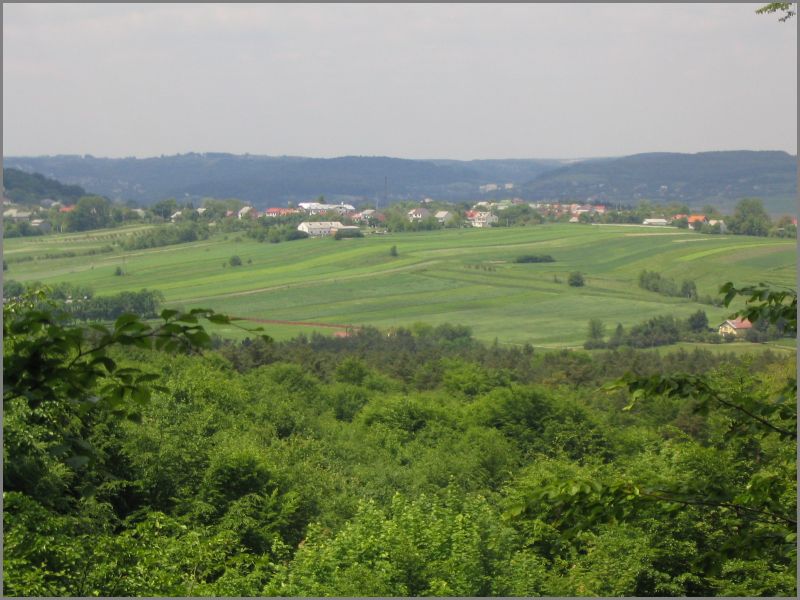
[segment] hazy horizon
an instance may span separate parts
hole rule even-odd
[[[480,161],[550,160],[568,162],[622,158],[633,155],[614,155],[570,157],[538,156],[506,156],[494,157],[454,158],[446,156],[439,156],[405,157],[385,155],[349,154],[322,156],[291,154],[272,154],[248,152],[235,152],[211,150],[201,152],[189,150],[187,151],[168,154],[146,155],[124,155],[112,156],[89,153],[31,154],[27,155],[19,154],[5,154],[9,158],[38,158],[62,156],[91,157],[97,159],[129,159],[144,160],[158,158],[197,154],[221,154],[237,156],[247,156],[273,158],[334,159],[339,158],[386,158],[423,161],[457,161],[461,162]],[[755,150],[744,148],[734,148],[719,150],[705,150],[697,152],[649,151],[640,152],[634,154],[696,154],[716,152],[784,152],[792,156],[797,156],[797,154],[778,149],[771,149]]]
[[[773,150],[797,154],[797,112],[796,23],[779,23],[774,15],[755,15],[758,4],[336,4],[332,5],[244,4],[6,4],[3,8],[3,151],[5,156],[88,155],[111,158],[146,158],[195,152],[307,157],[378,156],[424,160],[482,160],[524,158],[566,160],[620,157],[638,153]]]

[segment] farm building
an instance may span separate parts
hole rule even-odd
[[[312,215],[315,214],[319,214],[334,211],[342,215],[350,213],[354,211],[355,207],[349,204],[342,203],[336,204],[326,204],[314,202],[302,202],[297,205],[307,213]]]
[[[266,217],[271,217],[273,218],[287,216],[298,213],[298,209],[277,207],[267,208],[263,215]]]
[[[498,217],[490,212],[472,211],[467,211],[466,215],[468,220],[473,227],[479,228],[492,227],[490,226],[498,221]]]
[[[737,318],[732,320],[727,320],[719,326],[718,330],[720,335],[731,336],[740,336],[745,334],[748,330],[752,329],[752,323],[746,319]]]
[[[719,225],[719,229],[720,233],[724,233],[723,234],[727,232],[727,227],[724,221],[722,220],[712,219],[707,222],[711,226]]]
[[[334,231],[344,227],[342,223],[338,222],[306,222],[304,221],[298,225],[297,230],[305,232],[310,236],[320,236],[331,235]]]
[[[447,211],[437,211],[434,216],[440,224],[445,224],[451,222],[454,218],[453,212]]]
[[[420,221],[423,219],[428,218],[431,214],[429,210],[424,208],[416,208],[408,211],[407,216],[410,221]]]
[[[238,215],[238,219],[247,218],[253,218],[257,217],[257,211],[251,206],[245,206],[239,210]]]
[[[666,219],[662,218],[650,218],[648,219],[644,219],[642,223],[643,225],[658,226],[666,226],[670,223]]]

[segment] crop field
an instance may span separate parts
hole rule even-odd
[[[311,239],[273,244],[256,242],[239,233],[217,234],[206,241],[125,252],[114,244],[133,229],[5,240],[3,253],[9,267],[5,278],[48,283],[63,281],[90,285],[99,295],[146,288],[162,290],[168,306],[209,308],[242,318],[313,324],[260,323],[276,339],[314,331],[329,334],[346,326],[372,325],[385,328],[422,322],[434,325],[446,322],[470,326],[475,336],[483,340],[548,347],[577,347],[585,341],[588,319],[600,319],[610,331],[618,322],[628,327],[658,314],[685,317],[701,308],[714,326],[732,311],[639,289],[638,274],[646,268],[678,281],[694,279],[700,295],[717,295],[718,286],[729,280],[741,286],[762,281],[791,288],[795,287],[796,245],[794,240],[698,234],[678,229],[628,226],[542,225],[522,228],[470,229],[376,235],[351,240]],[[550,254],[555,263],[514,263],[516,257],[526,254]],[[571,271],[583,272],[586,284],[578,289],[566,283]],[[233,268],[227,263],[232,254],[241,257],[243,264]],[[224,334],[239,337],[245,334],[225,327]],[[126,273],[122,277],[114,274],[118,266]],[[396,245],[398,256],[390,256],[391,247]]]

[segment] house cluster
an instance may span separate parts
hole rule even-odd
[[[706,215],[700,214],[677,214],[669,218],[652,218],[644,219],[642,225],[659,226],[666,226],[675,225],[680,221],[685,220],[690,228],[697,230],[701,229],[705,225],[713,226],[718,225],[721,233],[725,233],[727,229],[725,222],[720,219],[709,219]]]
[[[450,211],[443,210],[435,211],[431,211],[423,207],[408,210],[407,215],[408,220],[412,222],[421,221],[432,217],[436,219],[442,226],[452,222],[456,218],[456,214]]]
[[[343,217],[355,218],[364,213],[357,213],[354,206],[345,203],[333,204],[325,204],[314,202],[299,203],[298,208],[272,207],[260,212],[254,206],[245,206],[237,211],[229,210],[225,213],[225,218],[254,219],[262,217],[271,218],[285,217],[298,214],[317,215],[335,213]],[[170,216],[170,220],[174,222],[187,216],[191,213],[196,213],[201,216],[206,212],[206,208],[202,207],[195,209],[186,209],[178,210]]]
[[[16,223],[26,223],[31,227],[41,230],[44,233],[49,233],[52,229],[52,224],[47,218],[43,218],[46,214],[45,209],[55,209],[62,213],[72,212],[76,207],[76,205],[65,205],[58,201],[49,198],[43,199],[38,202],[38,206],[22,208],[16,206],[7,198],[3,197],[3,206],[4,204],[3,217],[4,221]]]
[[[509,183],[501,184],[492,183],[479,186],[480,193],[487,193],[500,190],[511,190],[515,187],[513,183]]]
[[[607,208],[601,204],[560,203],[556,202],[535,202],[528,205],[544,216],[550,216],[558,218],[568,215],[570,216],[570,222],[579,222],[581,214],[605,214]]]
[[[470,210],[465,212],[465,217],[472,227],[481,228],[491,227],[491,226],[499,221],[498,217],[490,211]]]
[[[689,227],[693,229],[699,229],[706,224],[713,226],[718,224],[720,228],[721,233],[726,233],[726,226],[724,221],[720,219],[709,219],[706,215],[700,214],[692,214],[688,215],[684,214],[677,214],[672,217],[672,223],[685,219],[687,222]]]

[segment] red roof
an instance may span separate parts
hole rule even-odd
[[[746,319],[737,318],[732,320],[728,320],[725,322],[729,324],[735,329],[748,329],[752,328],[752,323]]]
[[[69,205],[67,206],[62,206],[59,210],[59,212],[64,213],[68,213],[73,211],[76,207],[76,205]]]
[[[688,221],[689,223],[702,222],[706,221],[706,216],[704,215],[692,215],[688,217]]]

